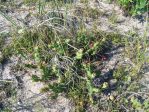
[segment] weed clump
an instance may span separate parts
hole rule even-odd
[[[109,33],[101,32],[95,32],[93,31],[89,32],[83,31],[85,32],[78,32],[76,36],[74,37],[71,36],[57,35],[57,33],[50,29],[46,27],[42,27],[41,29],[27,30],[19,34],[14,34],[13,44],[10,45],[11,51],[16,55],[20,55],[25,58],[34,60],[34,64],[27,64],[26,67],[31,67],[36,68],[41,70],[42,76],[37,76],[36,74],[32,75],[33,81],[40,81],[45,83],[49,86],[41,90],[45,91],[52,90],[53,94],[52,98],[56,98],[60,93],[65,93],[65,95],[72,99],[76,105],[80,110],[84,110],[88,104],[94,104],[98,100],[93,98],[96,97],[96,94],[101,95],[99,94],[104,94],[105,91],[109,91],[110,87],[110,80],[113,79],[117,83],[119,77],[114,77],[112,74],[109,78],[105,78],[101,75],[100,70],[96,67],[102,65],[103,61],[107,60],[107,58],[103,58],[106,51],[110,50],[112,46],[117,46],[123,43],[121,35]],[[99,61],[99,65],[94,64]]]
[[[40,76],[33,74],[31,79],[36,82],[40,81],[46,84],[46,87],[41,90],[43,92],[47,92],[52,90],[51,98],[56,98],[61,93],[65,93],[66,96],[73,100],[77,111],[83,111],[91,105],[98,105],[101,109],[106,111],[108,107],[111,111],[114,110],[126,110],[121,107],[121,103],[132,110],[139,110],[143,106],[137,96],[134,95],[134,98],[131,99],[132,95],[129,91],[133,91],[137,92],[140,87],[137,83],[139,75],[145,61],[143,49],[145,49],[140,42],[141,40],[136,39],[135,41],[133,38],[133,45],[129,38],[125,38],[121,35],[113,33],[98,32],[92,31],[83,31],[81,30],[77,32],[76,36],[67,36],[60,34],[52,29],[45,26],[41,28],[29,30],[24,30],[20,33],[13,34],[13,38],[12,43],[6,49],[2,50],[9,56],[9,54],[18,55],[22,56],[24,59],[33,61],[33,63],[25,63],[24,67],[39,69],[42,75]],[[106,74],[101,74],[101,69],[104,65],[104,61],[108,61],[109,56],[106,56],[106,52],[111,50],[112,46],[123,46],[125,51],[124,55],[132,59],[131,61],[135,66],[131,67],[130,65],[120,66],[110,71]],[[147,103],[147,99],[143,101]],[[130,49],[130,46],[133,47],[133,49]],[[118,95],[125,94],[122,96]],[[127,91],[124,93],[122,92]],[[127,97],[130,96],[130,98]]]
[[[125,111],[129,108],[130,111],[144,111],[149,110],[149,102],[148,98],[144,97],[140,97],[143,93],[137,93],[140,86],[138,83],[143,65],[146,61],[145,56],[145,43],[140,43],[142,40],[140,38],[129,40],[126,36],[124,39],[122,35],[113,33],[109,33],[97,31],[95,27],[93,30],[95,31],[85,31],[85,26],[83,22],[84,16],[86,19],[86,23],[88,18],[91,18],[96,21],[99,16],[103,15],[103,12],[98,10],[97,8],[83,7],[79,7],[74,11],[74,15],[78,15],[80,17],[80,24],[77,28],[76,22],[77,23],[76,17],[74,17],[74,22],[68,22],[72,20],[63,20],[65,15],[58,10],[63,7],[64,4],[68,4],[74,2],[71,0],[57,0],[55,1],[49,1],[55,5],[52,6],[53,12],[49,12],[47,16],[47,20],[42,23],[38,25],[37,30],[36,28],[28,29],[21,29],[16,33],[12,34],[13,38],[11,44],[4,48],[4,36],[0,37],[0,53],[3,53],[4,57],[8,57],[12,55],[20,56],[24,59],[29,61],[22,66],[21,70],[25,68],[31,68],[40,70],[42,75],[32,74],[32,80],[36,82],[41,82],[46,84],[47,86],[40,91],[45,92],[52,91],[51,98],[56,99],[60,93],[64,93],[68,97],[74,101],[76,111],[84,111],[92,105],[96,105],[100,110],[107,111]],[[104,62],[108,62],[109,58],[106,52],[111,50],[114,47],[118,47],[123,46],[125,52],[123,55],[127,57],[131,63],[127,65],[120,65],[113,69],[108,71],[108,73],[102,74],[101,71],[104,66]],[[131,0],[121,0],[117,2],[119,2],[129,13],[134,15],[139,14],[146,11],[148,4],[146,0],[139,1]],[[27,5],[37,4],[39,16],[40,16],[47,12],[44,9],[46,4],[49,0],[44,1],[36,0],[31,1],[29,0],[24,0],[24,3],[29,4]],[[55,28],[60,26],[69,27],[68,30],[67,31],[71,34],[71,29],[73,33],[72,35],[66,35],[61,34],[59,29]],[[114,24],[117,19],[116,14],[112,14],[112,16],[108,19]],[[79,2],[87,4],[89,0],[82,0]],[[54,12],[55,8],[59,12]],[[51,24],[48,27],[49,22]],[[17,69],[20,67],[16,67]],[[1,63],[1,56],[0,61]]]

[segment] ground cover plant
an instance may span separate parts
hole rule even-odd
[[[46,27],[42,27],[41,29],[28,30],[24,30],[21,34],[15,34],[13,42],[10,46],[12,52],[16,55],[20,55],[26,59],[30,59],[34,60],[34,63],[26,63],[23,68],[35,68],[40,69],[42,75],[40,76],[32,73],[32,81],[39,81],[45,83],[47,86],[40,91],[47,92],[52,90],[53,94],[52,94],[51,98],[55,98],[61,93],[63,93],[75,103],[76,111],[85,111],[89,105],[97,105],[105,111],[109,108],[108,111],[125,110],[121,106],[122,103],[126,108],[130,108],[133,110],[147,109],[148,111],[148,106],[140,103],[140,99],[136,95],[132,95],[130,91],[137,91],[140,86],[137,82],[139,74],[145,61],[144,56],[144,50],[142,53],[142,48],[139,47],[138,39],[134,42],[134,49],[129,49],[130,47],[128,40],[121,37],[121,35],[101,32],[97,32],[91,31],[90,32],[82,31],[78,32],[75,37],[69,36],[59,35],[50,29]],[[132,56],[135,64],[133,68],[129,66],[120,66],[108,75],[102,75],[100,67],[104,66],[103,64],[109,57],[105,53],[110,50],[112,46],[118,46],[120,45],[126,47],[125,55]],[[104,104],[100,101],[101,97],[105,97]],[[142,101],[146,103],[149,101],[143,97]],[[117,92],[106,97],[107,95],[113,91]],[[136,52],[137,50],[138,52],[134,54],[128,54]],[[138,43],[138,46],[135,47],[136,43]],[[123,94],[123,97],[118,95]],[[122,92],[127,91],[126,94]],[[114,83],[110,83],[112,80]]]
[[[60,93],[64,93],[75,101],[76,104],[79,109],[83,110],[85,105],[89,103],[94,103],[93,95],[96,93],[99,93],[109,88],[108,80],[115,77],[109,75],[107,79],[103,78],[100,73],[100,69],[96,68],[99,66],[102,66],[102,61],[107,60],[105,59],[109,57],[104,56],[104,52],[110,48],[114,42],[120,42],[119,35],[115,34],[109,34],[98,32],[78,32],[77,37],[69,37],[57,35],[53,33],[50,29],[46,28],[42,28],[41,30],[26,31],[22,34],[18,36],[20,38],[14,38],[14,42],[11,47],[14,53],[19,54],[26,58],[30,58],[34,60],[36,64],[27,64],[26,67],[32,67],[39,68],[42,72],[43,76],[38,76],[35,74],[33,74],[32,79],[35,81],[40,81],[44,82],[49,85],[41,91],[46,91],[51,90],[54,92],[53,97],[54,98]]]
[[[0,35],[0,50],[3,54],[3,58],[0,58],[0,62],[3,62],[3,60],[12,56],[18,56],[27,61],[27,63],[20,63],[21,69],[24,70],[29,68],[34,69],[38,69],[41,73],[41,75],[31,74],[33,82],[41,82],[45,84],[45,87],[41,89],[41,92],[51,92],[50,98],[55,99],[60,95],[63,94],[68,98],[71,99],[74,104],[76,112],[84,112],[91,107],[96,107],[99,109],[97,111],[127,111],[140,111],[149,112],[149,104],[148,93],[143,92],[139,89],[144,87],[139,84],[139,80],[142,76],[141,75],[145,64],[148,63],[148,58],[145,57],[146,52],[148,47],[148,41],[146,35],[140,37],[138,34],[131,32],[128,34],[129,36],[118,34],[120,33],[112,33],[101,31],[96,29],[96,27],[90,30],[86,29],[84,24],[84,20],[77,22],[80,23],[77,30],[73,26],[69,26],[68,22],[60,11],[60,7],[64,7],[63,6],[64,1],[56,1],[52,1],[54,9],[58,10],[58,13],[56,12],[49,13],[49,17],[46,21],[42,21],[42,23],[35,27],[28,28],[28,27],[20,28],[22,27],[15,27],[16,30],[11,33],[12,41],[10,44],[4,47],[4,37],[6,36]],[[104,63],[110,60],[110,55],[107,55],[107,53],[115,48],[122,48],[123,50],[122,57],[125,61],[126,56],[130,63],[126,64],[118,64],[111,70],[106,74],[102,74],[102,68],[105,68]],[[120,3],[122,5],[132,13],[130,14],[139,14],[146,11],[147,7],[147,1],[127,1],[121,0]],[[34,1],[25,0],[25,4],[29,5],[33,3],[37,3],[38,11],[37,17],[42,17],[46,12],[44,9],[47,2],[42,3],[42,2],[36,0]],[[86,7],[82,12],[82,16],[88,17],[96,20],[100,14],[98,10]],[[64,28],[64,32],[61,32],[61,28],[59,31],[59,27]],[[86,0],[81,3],[87,3]],[[69,1],[67,5],[71,5]]]
[[[148,11],[149,4],[148,0],[117,0],[117,1],[121,6],[125,8],[125,10],[129,13],[127,14],[136,15],[140,15]]]

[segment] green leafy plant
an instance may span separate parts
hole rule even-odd
[[[61,93],[65,93],[69,97],[75,102],[76,108],[78,105],[78,109],[84,110],[86,104],[95,104],[94,97],[93,99],[94,94],[99,94],[103,91],[109,88],[109,84],[108,81],[104,81],[100,75],[100,70],[95,71],[96,66],[92,63],[102,59],[97,55],[104,51],[105,45],[107,50],[107,45],[109,41],[113,41],[113,45],[118,42],[118,40],[120,44],[122,42],[116,38],[120,37],[116,34],[109,34],[102,32],[80,32],[76,35],[75,39],[70,39],[73,37],[67,36],[68,37],[61,35],[57,36],[54,31],[46,27],[41,28],[43,29],[26,30],[21,33],[14,34],[13,44],[9,45],[12,51],[15,55],[20,55],[27,59],[29,58],[35,61],[33,67],[40,70],[41,76],[34,74],[32,76],[33,81],[40,81],[45,83],[49,86],[42,90],[44,91],[51,90],[53,91],[53,99]],[[32,67],[32,65],[26,64],[25,67]]]
[[[24,0],[28,5],[35,4],[37,8],[39,19],[45,12],[45,7],[48,1],[52,4],[52,11],[47,14],[49,19],[41,23],[37,28],[33,28],[29,29],[21,28],[16,32],[14,31],[12,35],[12,43],[5,48],[3,48],[4,38],[0,38],[0,49],[5,57],[8,57],[12,55],[18,56],[28,61],[23,65],[23,69],[29,68],[39,70],[41,74],[32,74],[32,80],[35,82],[41,82],[45,84],[45,87],[41,89],[41,92],[51,92],[51,98],[56,99],[59,95],[63,93],[74,102],[75,110],[79,112],[84,111],[90,106],[96,105],[101,111],[126,111],[127,109],[131,111],[138,111],[142,109],[147,112],[149,109],[148,103],[149,103],[148,99],[145,99],[143,95],[138,92],[140,87],[137,80],[141,77],[141,73],[144,63],[147,62],[145,57],[145,53],[147,45],[147,42],[142,43],[145,37],[138,37],[138,35],[123,38],[124,36],[114,33],[108,33],[101,31],[97,31],[96,20],[104,12],[101,12],[97,9],[90,8],[88,5],[88,0],[81,0],[87,7],[82,7],[74,13],[80,14],[81,17],[86,18],[92,18],[95,22],[95,26],[93,30],[88,31],[85,27],[84,20],[80,21],[77,31],[74,30],[73,25],[71,30],[67,29],[62,33],[56,29],[60,26],[64,27],[68,24],[64,14],[59,10],[63,9],[64,4],[67,5],[73,1],[69,0],[53,0],[55,1],[48,0],[47,1],[37,0],[29,1],[31,0]],[[127,57],[131,63],[129,64],[118,66],[108,73],[102,74],[101,70],[110,57],[104,57],[104,55],[114,47],[115,48],[119,47],[122,46],[124,50],[123,58]],[[123,6],[131,15],[141,14],[146,11],[148,5],[147,0],[119,0],[120,5]],[[115,14],[114,14],[109,18],[113,24],[115,22],[117,18]],[[18,26],[9,17],[2,14],[8,20],[15,26]],[[34,63],[30,63],[31,59]],[[49,28],[49,23],[52,24]],[[68,30],[69,34],[66,34]],[[18,70],[18,66],[15,68]],[[68,6],[65,7],[67,10]],[[142,95],[142,97],[137,97]]]
[[[117,2],[121,3],[119,4],[123,6],[121,7],[123,7],[130,13],[128,14],[135,15],[140,15],[144,13],[145,11],[146,13],[148,9],[147,8],[149,4],[148,0],[118,0]]]

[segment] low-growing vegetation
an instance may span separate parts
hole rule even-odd
[[[10,46],[13,53],[17,54],[21,54],[25,59],[32,59],[36,62],[33,64],[27,64],[28,67],[34,67],[40,69],[42,73],[42,76],[38,76],[35,74],[33,74],[32,79],[35,81],[40,81],[44,82],[48,84],[48,88],[43,88],[42,92],[43,91],[53,90],[53,98],[57,96],[60,93],[64,93],[75,101],[76,105],[83,110],[85,105],[89,103],[94,103],[96,100],[93,98],[96,93],[101,93],[109,89],[109,82],[112,78],[117,82],[118,78],[112,76],[112,74],[105,79],[101,76],[99,66],[103,66],[102,64],[107,58],[104,53],[108,51],[114,44],[119,45],[121,42],[121,37],[117,34],[108,34],[101,32],[90,32],[82,31],[78,32],[77,36],[75,37],[59,35],[55,34],[51,29],[45,27],[45,28],[34,30],[29,31],[25,31],[21,34],[17,34],[13,41],[12,45]]]
[[[149,4],[148,0],[116,0],[116,2],[118,2],[125,10],[128,14],[133,15],[140,15],[148,11]]]
[[[148,46],[149,48],[148,41],[146,35],[142,37],[139,35],[131,32],[127,36],[116,33],[105,32],[101,30],[97,30],[96,27],[92,29],[86,29],[82,19],[76,30],[73,26],[69,26],[63,15],[59,13],[52,12],[48,19],[45,23],[48,22],[52,24],[41,24],[45,22],[44,21],[36,27],[27,28],[27,27],[18,29],[11,33],[11,37],[12,39],[10,44],[4,47],[5,40],[5,36],[0,36],[0,54],[2,51],[3,58],[0,57],[0,64],[6,57],[7,59],[13,56],[18,56],[28,63],[21,62],[20,65],[22,69],[38,69],[42,75],[32,74],[32,80],[35,82],[41,82],[45,84],[45,87],[41,89],[41,92],[51,92],[50,98],[55,99],[60,95],[63,94],[68,98],[71,99],[75,106],[75,112],[83,112],[87,111],[91,107],[97,107],[98,111],[110,112],[133,111],[140,112],[138,111],[149,112],[149,104],[148,93],[139,90],[143,88],[139,81],[142,77],[144,65],[148,63],[149,58],[145,56]],[[140,14],[147,11],[148,5],[148,0],[121,0],[117,2],[121,5],[133,15]],[[102,69],[105,67],[105,63],[109,61],[111,57],[108,53],[114,49],[118,49],[122,48],[121,55],[122,62],[117,62],[112,70],[107,70],[105,74],[102,73]],[[94,20],[98,19],[98,16],[102,14],[98,9],[94,9],[87,7],[82,9],[75,13],[91,18]],[[40,4],[37,0],[32,1],[26,0],[24,2],[27,4],[34,3],[39,3],[39,8],[37,16],[43,15],[44,11],[44,4]],[[56,28],[59,26],[67,27],[63,32]],[[110,19],[113,24],[115,19],[116,19],[114,14]],[[57,4],[59,3],[64,4],[63,1],[57,1],[51,2]],[[85,0],[81,3],[87,3],[87,1]],[[52,19],[50,18],[52,15]]]
[[[139,83],[137,87],[138,78],[143,65],[145,62],[144,56],[144,52],[145,46],[141,48],[141,41],[137,39],[132,42],[129,42],[129,39],[123,37],[122,35],[109,33],[99,32],[90,31],[90,32],[83,31],[79,31],[76,36],[66,36],[60,35],[53,31],[53,30],[46,27],[42,27],[41,29],[25,30],[20,34],[14,34],[13,43],[9,46],[11,50],[10,54],[20,55],[26,59],[32,59],[35,63],[28,63],[24,65],[24,68],[33,68],[40,69],[42,75],[40,76],[32,73],[32,80],[42,82],[48,85],[40,91],[47,92],[52,90],[53,94],[51,97],[55,98],[61,93],[65,93],[66,96],[73,100],[76,107],[76,111],[85,111],[90,104],[99,105],[101,109],[106,111],[108,105],[109,111],[124,110],[121,106],[122,105],[133,110],[145,109],[149,107],[143,108],[144,104],[141,104],[140,101],[136,95],[132,95],[130,91],[137,92],[139,88]],[[100,67],[104,66],[104,61],[107,61],[109,57],[106,56],[106,52],[110,51],[113,46],[125,46],[125,55],[130,56],[134,65],[132,68],[132,65],[120,66],[111,71],[109,74],[102,75]],[[100,105],[101,101],[100,102],[101,97],[105,97],[105,104]],[[141,99],[146,103],[149,101],[146,99]],[[131,44],[134,49],[130,48]],[[123,96],[117,96],[121,94]]]

